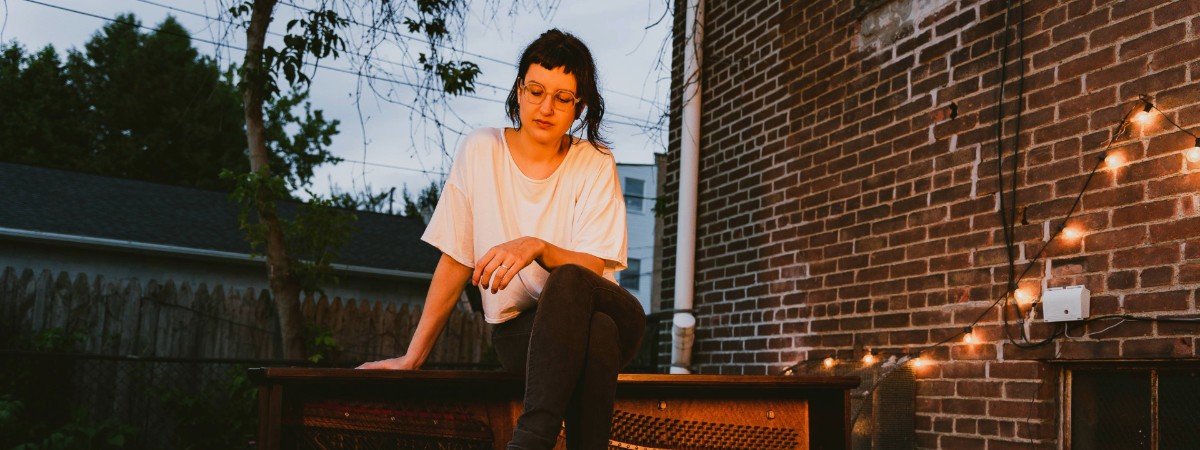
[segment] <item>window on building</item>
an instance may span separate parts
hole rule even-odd
[[[1200,367],[1108,367],[1069,370],[1068,384],[1070,396],[1063,403],[1067,418],[1064,436],[1069,440],[1065,449],[1134,449],[1157,450],[1190,448],[1200,441],[1200,372]]]
[[[637,178],[626,177],[625,182],[624,193],[627,211],[634,212],[641,212],[643,208],[643,201],[645,194],[645,181]]]
[[[636,258],[629,258],[627,262],[628,268],[620,272],[619,284],[626,289],[632,291],[640,291],[641,269],[640,264],[641,260]]]

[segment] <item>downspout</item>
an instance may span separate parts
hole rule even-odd
[[[675,313],[673,318],[671,374],[690,374],[692,348],[696,319],[693,314],[695,253],[697,210],[701,109],[701,64],[703,9],[703,0],[688,0],[685,16],[684,70],[683,89],[682,125],[676,257],[675,296]]]

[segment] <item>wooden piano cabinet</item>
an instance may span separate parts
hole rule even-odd
[[[348,369],[250,368],[251,377],[260,385],[258,449],[444,449],[504,449],[521,408],[523,379],[503,372],[441,371],[368,371]],[[619,379],[610,449],[828,450],[849,448],[849,390],[860,383],[856,377],[810,377],[622,374]],[[556,449],[565,448],[561,439]]]

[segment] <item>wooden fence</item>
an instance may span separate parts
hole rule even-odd
[[[198,284],[151,281],[143,283],[136,279],[114,280],[62,272],[22,270],[6,267],[0,277],[0,342],[19,336],[33,336],[53,329],[80,338],[74,350],[92,354],[196,358],[272,359],[282,357],[276,312],[269,291],[242,290]],[[385,305],[375,302],[308,297],[301,304],[307,326],[331,331],[338,346],[332,356],[340,362],[364,361],[394,356],[406,350],[421,311],[421,305]],[[429,363],[479,363],[490,346],[490,329],[479,315],[462,306],[455,309],[429,359]]]

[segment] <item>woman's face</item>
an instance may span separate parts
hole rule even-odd
[[[569,130],[576,117],[574,104],[569,109],[562,99],[576,95],[576,80],[574,75],[565,73],[563,66],[552,70],[536,63],[530,65],[523,80],[525,87],[519,93],[519,115],[522,131],[527,132],[535,141],[543,143],[553,143],[562,138]]]

